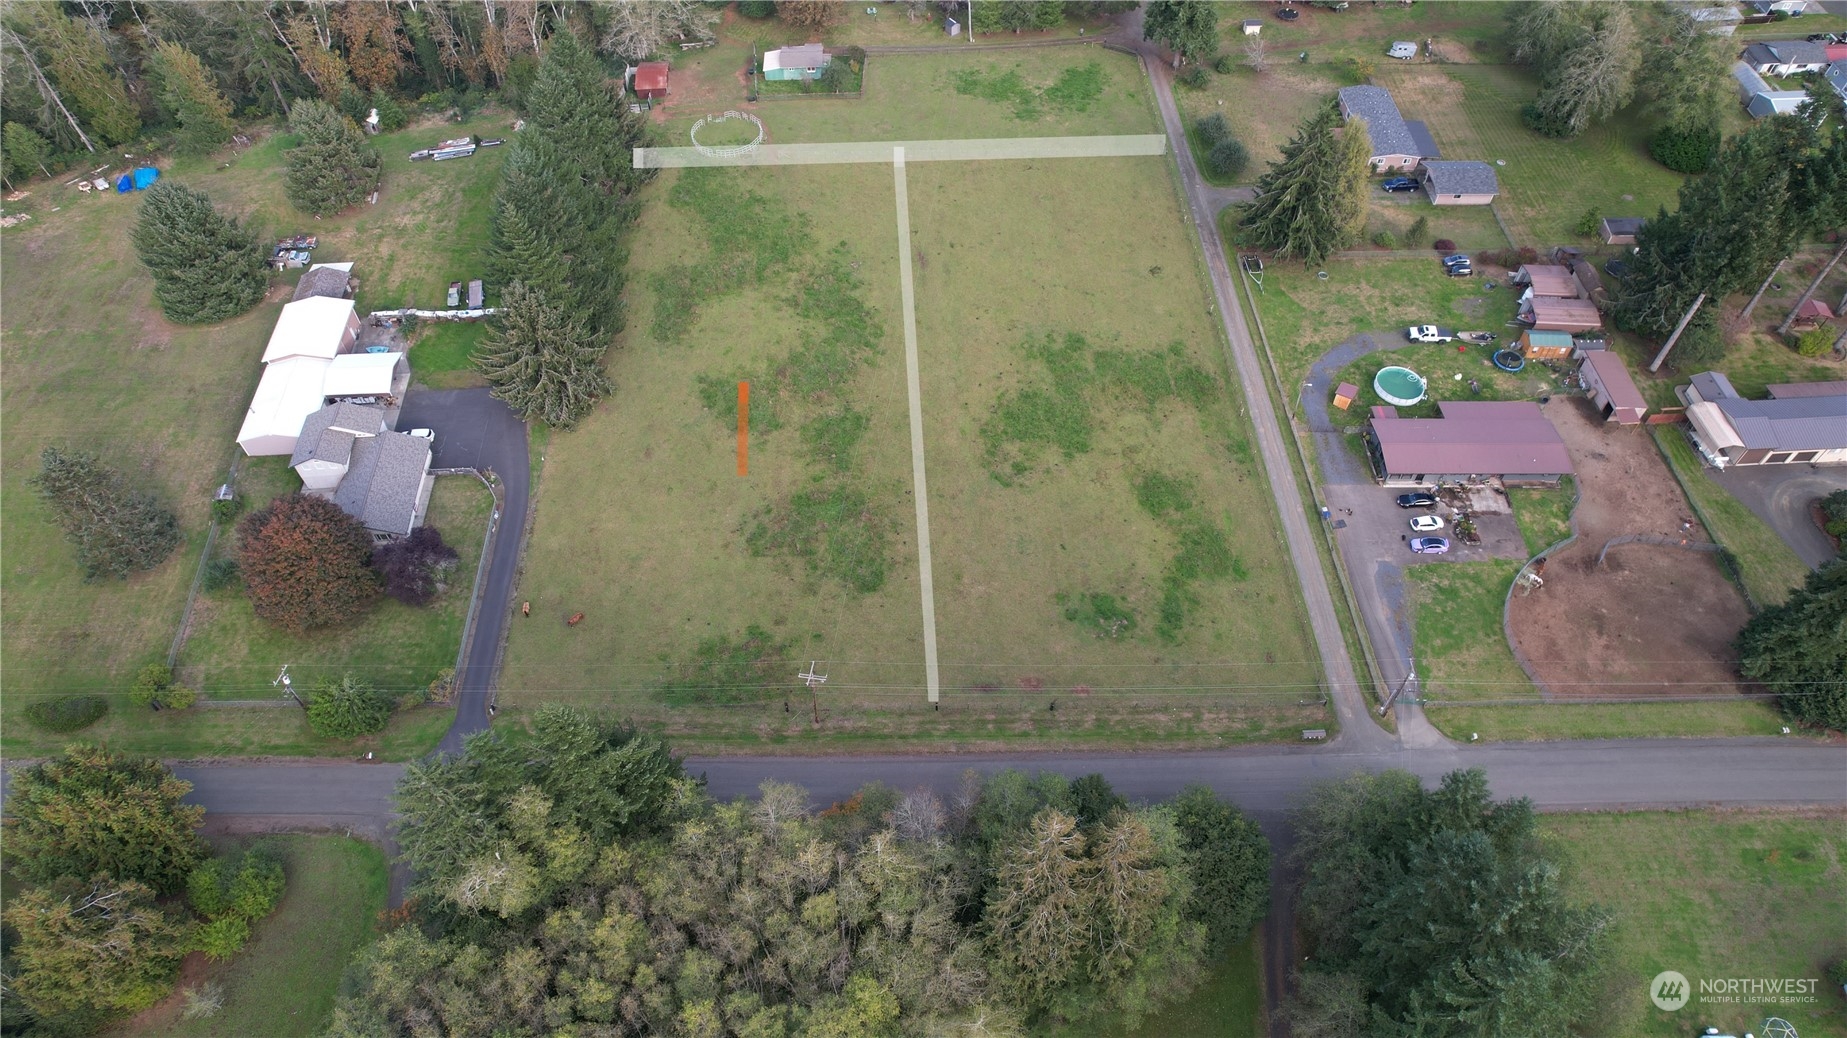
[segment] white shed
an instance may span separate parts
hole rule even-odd
[[[327,369],[322,395],[326,397],[369,396],[383,397],[391,394],[394,377],[406,356],[402,353],[357,353],[338,356],[331,361]]]
[[[1243,35],[1250,36],[1260,35],[1263,25],[1263,21],[1255,19],[1242,20],[1241,26]]]
[[[266,366],[237,438],[238,444],[249,456],[288,455],[293,453],[305,419],[322,406],[325,376],[331,361],[323,358],[297,356],[274,361]]]
[[[314,296],[291,302],[284,306],[261,360],[266,363],[289,357],[316,357],[329,360],[351,346],[356,339],[360,326],[353,299]]]

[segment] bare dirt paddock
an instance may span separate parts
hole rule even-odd
[[[1510,615],[1515,645],[1549,698],[1731,694],[1740,691],[1731,642],[1750,614],[1744,599],[1721,571],[1714,555],[1675,547],[1636,543],[1613,547],[1601,567],[1595,561],[1607,540],[1626,534],[1642,534],[1710,544],[1710,536],[1694,518],[1679,487],[1644,428],[1608,426],[1593,417],[1587,400],[1557,397],[1544,408],[1568,445],[1582,493],[1576,513],[1580,538],[1548,561],[1544,587],[1529,595],[1515,594]]]

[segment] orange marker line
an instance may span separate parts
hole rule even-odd
[[[737,455],[738,475],[742,477],[747,475],[748,465],[748,432],[749,386],[748,381],[741,381],[738,385],[738,416]]]

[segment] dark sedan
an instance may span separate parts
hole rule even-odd
[[[1433,494],[1419,492],[1400,495],[1395,499],[1398,507],[1407,509],[1414,508],[1435,508],[1439,502]]]

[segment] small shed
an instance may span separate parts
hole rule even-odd
[[[1584,354],[1579,366],[1579,372],[1592,403],[1607,421],[1626,425],[1641,424],[1648,409],[1647,402],[1634,382],[1620,356],[1612,351],[1593,351]]]
[[[1568,266],[1555,264],[1526,264],[1517,269],[1511,279],[1515,283],[1530,286],[1532,295],[1559,298],[1580,298],[1583,294],[1582,287]]]
[[[1633,245],[1636,241],[1636,236],[1646,220],[1639,218],[1605,217],[1600,220],[1600,231],[1604,243],[1614,245]]]
[[[1529,330],[1522,333],[1520,337],[1521,351],[1525,357],[1536,359],[1555,359],[1568,357],[1571,353],[1574,343],[1572,335],[1567,332],[1546,330]]]
[[[1754,119],[1761,119],[1780,114],[1795,114],[1809,96],[1803,91],[1769,91],[1756,94],[1748,101],[1747,108]]]
[[[763,55],[762,72],[765,81],[797,81],[818,76],[832,60],[821,44],[815,43],[769,51]]]
[[[1264,24],[1261,20],[1253,19],[1246,19],[1241,22],[1242,34],[1248,36],[1255,36],[1260,34]]]
[[[643,62],[636,68],[633,81],[633,91],[639,99],[657,99],[666,97],[668,93],[669,75],[669,64],[663,61]]]
[[[1359,393],[1359,388],[1350,383],[1342,382],[1337,386],[1333,399],[1333,406],[1346,411],[1356,399]]]

